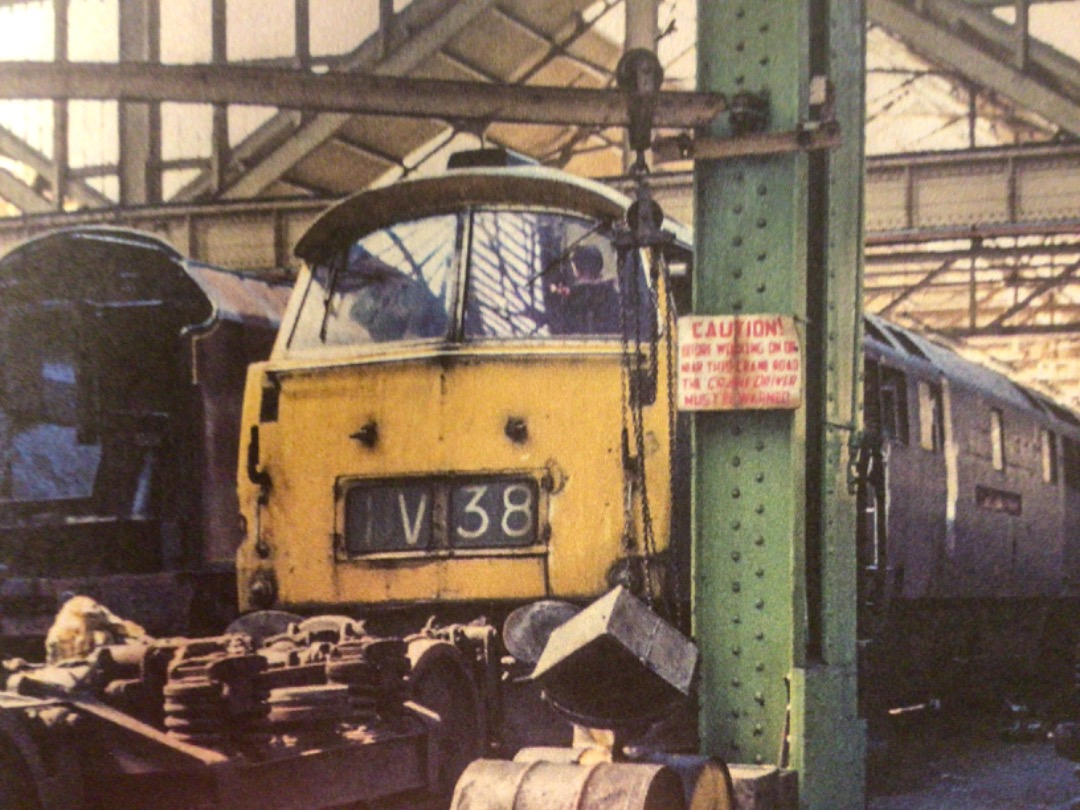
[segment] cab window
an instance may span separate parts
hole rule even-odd
[[[1040,432],[1040,450],[1043,482],[1050,484],[1056,484],[1058,480],[1058,461],[1057,436],[1055,432],[1042,428]]]
[[[1003,414],[1001,410],[995,408],[990,410],[990,430],[992,463],[995,470],[1001,471],[1005,470],[1005,443]]]
[[[325,263],[314,268],[288,345],[290,349],[309,349],[322,347],[447,338],[451,321],[452,291],[459,233],[459,215],[450,214],[403,223],[367,235]]]
[[[1062,441],[1063,467],[1063,476],[1066,487],[1074,491],[1080,491],[1080,442],[1063,436]]]
[[[865,368],[864,396],[866,428],[870,431],[879,434],[883,440],[907,444],[909,440],[908,428],[907,381],[903,371],[879,363],[867,358]]]
[[[478,210],[473,214],[464,318],[465,338],[498,338],[617,337],[623,333],[623,302],[631,297],[626,291],[633,289],[640,310],[629,310],[646,321],[652,308],[638,255],[634,255],[620,267],[618,252],[601,223],[565,214],[501,210]]]
[[[397,224],[360,238],[347,250],[314,267],[287,342],[288,350],[308,351],[331,347],[360,346],[401,341],[500,340],[639,337],[647,341],[656,330],[656,308],[639,252],[619,255],[606,223],[564,212],[479,208]]]

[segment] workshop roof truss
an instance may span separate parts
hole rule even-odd
[[[867,310],[884,316],[914,318],[933,331],[957,337],[992,336],[1080,331],[1080,234],[1045,237],[1007,237],[953,241],[927,245],[872,248],[868,251],[865,290]]]

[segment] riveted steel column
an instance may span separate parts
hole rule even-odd
[[[162,194],[161,181],[161,111],[159,102],[124,102],[119,105],[118,113],[119,129],[119,184],[120,204],[127,206],[160,202]],[[160,11],[159,0],[120,0],[118,9],[119,21],[119,58],[121,62],[160,63]]]
[[[855,619],[854,505],[846,486],[847,455],[857,403],[853,382],[858,364],[858,291],[861,249],[862,0],[734,0],[722,3],[700,0],[698,7],[699,88],[704,90],[766,92],[770,102],[769,130],[789,130],[824,110],[810,104],[811,77],[827,75],[835,91],[845,146],[814,158],[801,154],[697,163],[695,182],[695,311],[704,314],[793,313],[802,325],[806,384],[803,406],[796,411],[754,411],[696,414],[694,438],[695,633],[703,650],[701,731],[704,749],[733,761],[780,764],[800,770],[800,807],[831,810],[863,807],[863,730],[855,714]]]
[[[69,104],[67,99],[58,99],[53,102],[53,133],[52,172],[53,204],[56,210],[63,211],[68,190],[69,156]],[[54,40],[54,61],[58,64],[66,63],[69,59],[69,0],[53,0]]]

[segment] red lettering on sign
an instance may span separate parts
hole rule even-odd
[[[779,315],[752,315],[748,316],[689,316],[679,319],[679,356],[682,361],[678,367],[679,408],[686,410],[702,410],[768,408],[798,408],[801,402],[802,376],[801,349],[794,317]]]

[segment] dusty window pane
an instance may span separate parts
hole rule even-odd
[[[920,445],[923,449],[935,452],[940,451],[943,445],[943,417],[942,394],[940,385],[935,384],[924,381],[919,381],[918,386],[919,403]]]
[[[990,413],[990,418],[991,450],[993,466],[995,470],[1004,470],[1005,464],[1004,439],[1004,432],[1002,411],[993,408]]]
[[[600,223],[568,215],[511,211],[478,211],[473,215],[465,310],[465,335],[470,338],[542,338],[558,336],[618,336],[621,332],[621,306],[620,281],[629,281],[640,298],[641,308],[631,311],[644,325],[651,316],[651,294],[645,285],[639,262],[633,260],[620,279],[618,272],[618,255],[613,243],[601,230]]]
[[[1057,438],[1055,433],[1045,429],[1041,429],[1041,442],[1042,472],[1044,482],[1052,484],[1057,483],[1058,478],[1057,455]]]
[[[457,215],[445,215],[399,224],[366,236],[351,246],[347,253],[335,257],[328,265],[316,267],[289,344],[290,349],[311,349],[326,346],[358,345],[394,341],[445,338],[450,323],[449,308],[459,225]]]

